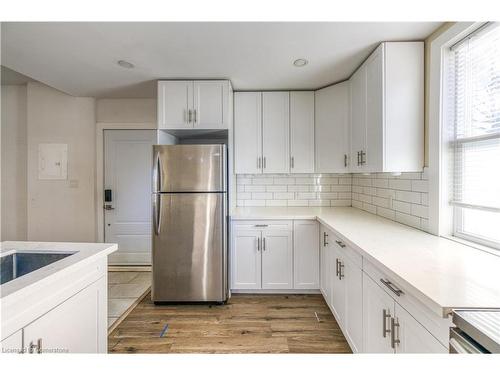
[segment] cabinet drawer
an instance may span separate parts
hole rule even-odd
[[[265,231],[268,230],[277,231],[275,230],[291,231],[293,227],[292,220],[253,220],[251,221],[239,221],[233,222],[233,226],[234,230],[261,230]]]
[[[443,318],[437,315],[426,306],[400,286],[397,281],[387,275],[371,263],[365,259],[363,263],[363,271],[401,306],[407,311],[436,338],[444,345],[448,347],[449,335],[449,329],[452,324],[450,318]],[[394,292],[390,288],[401,291],[399,296]],[[390,287],[380,280],[388,281],[391,283]]]
[[[361,255],[350,247],[333,232],[329,231],[328,233],[330,237],[329,242],[333,248],[337,249],[339,255],[345,256],[349,257],[352,262],[358,267],[362,270],[363,263],[363,259]]]

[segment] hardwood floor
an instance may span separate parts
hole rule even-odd
[[[351,353],[350,349],[337,323],[328,308],[321,295],[233,295],[226,305],[153,305],[148,294],[140,303],[108,336],[108,349],[110,353]]]

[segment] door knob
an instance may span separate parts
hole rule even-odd
[[[113,208],[111,204],[105,204],[104,207],[105,210],[114,210],[114,206]]]

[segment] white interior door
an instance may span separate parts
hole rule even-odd
[[[151,264],[151,183],[152,145],[156,143],[156,130],[106,130],[104,134],[105,142],[104,179],[105,189],[110,189],[112,193],[112,200],[103,204],[110,205],[110,209],[105,209],[104,213],[105,231],[105,241],[109,243],[117,243],[119,247],[117,252],[110,255],[109,260],[110,264],[132,265],[137,264],[147,265]]]

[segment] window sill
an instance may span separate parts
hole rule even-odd
[[[451,235],[443,235],[442,237],[462,244],[468,246],[477,250],[483,251],[495,256],[500,257],[500,250],[498,250],[494,248],[483,245]]]

